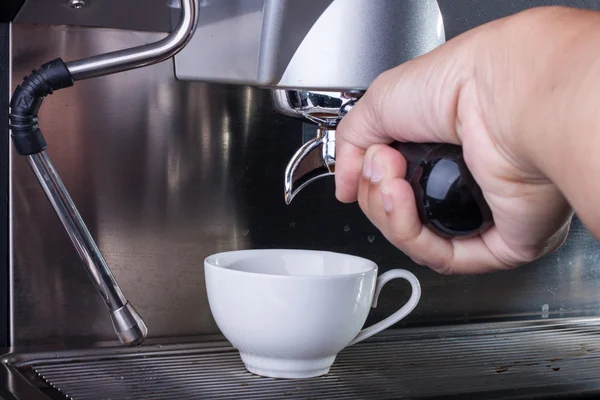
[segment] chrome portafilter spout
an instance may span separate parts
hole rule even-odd
[[[335,134],[338,124],[345,115],[362,95],[363,91],[333,92],[319,92],[288,90],[273,90],[273,100],[275,109],[282,114],[307,120],[317,124],[317,135],[302,146],[293,156],[286,168],[284,182],[284,194],[285,202],[289,205],[294,197],[305,187],[316,180],[334,174],[335,170]]]
[[[461,146],[439,143],[413,143],[393,142],[389,145],[400,152],[405,158],[407,165],[406,180],[410,183],[415,195],[418,214],[422,223],[440,236],[448,238],[466,238],[481,234],[493,225],[492,214],[480,188],[466,165]],[[285,115],[302,118],[317,124],[317,135],[301,147],[292,157],[285,170],[284,182],[285,191],[284,196],[286,204],[290,204],[295,196],[305,187],[316,180],[335,173],[336,154],[335,138],[336,128],[341,120],[361,98],[363,91],[324,92],[293,90],[277,90],[272,93],[275,109]]]

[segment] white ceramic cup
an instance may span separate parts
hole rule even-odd
[[[205,280],[211,312],[219,328],[228,341],[237,349],[248,371],[257,375],[278,378],[308,378],[326,374],[342,349],[365,339],[397,323],[414,309],[420,299],[421,291],[417,278],[407,270],[393,269],[377,277],[377,265],[370,260],[350,255],[320,251],[296,250],[247,250],[220,253],[209,256],[205,261]],[[412,293],[406,305],[385,319],[361,331],[371,306],[376,307],[378,295],[385,283],[396,278],[406,279],[412,285]]]

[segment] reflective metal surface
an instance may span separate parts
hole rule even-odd
[[[140,400],[157,399],[290,399],[305,400],[404,399],[500,399],[597,398],[600,394],[600,342],[598,338],[599,320],[565,321],[558,323],[508,323],[467,325],[457,329],[440,328],[408,329],[384,333],[341,351],[327,376],[310,379],[290,380],[259,377],[248,372],[243,365],[237,351],[223,341],[166,344],[136,348],[110,348],[18,353],[6,355],[3,360],[8,372],[17,380],[29,382],[50,397],[93,400],[120,399]],[[25,399],[39,399],[33,395]]]
[[[175,73],[179,79],[212,82],[247,84],[260,87],[299,88],[318,90],[366,89],[381,72],[433,49],[445,41],[444,26],[437,2],[433,0],[229,0],[225,1],[209,1],[201,10],[199,28],[187,47],[175,57]]]
[[[302,145],[292,157],[286,167],[284,174],[284,197],[286,204],[290,204],[295,196],[305,187],[311,183],[317,180],[327,176],[333,175],[335,170],[335,128],[329,129],[324,126],[317,127],[317,134],[314,138]]]
[[[65,227],[67,233],[72,241],[77,252],[86,266],[95,285],[110,311],[114,311],[124,306],[126,300],[117,284],[97,247],[80,217],[46,153],[46,151],[26,157],[36,177],[42,182],[53,181],[53,183],[42,186],[50,202],[57,211],[57,215]]]
[[[122,344],[134,346],[140,344],[147,337],[148,331],[146,325],[137,312],[130,303],[126,303],[124,306],[114,311],[110,311],[110,315],[113,326],[119,340]]]
[[[274,89],[272,93],[274,106],[277,111],[281,113],[292,117],[303,118],[315,123],[329,126],[336,125],[343,116],[353,107],[356,102],[364,93],[364,91],[356,90],[351,90],[339,92],[316,91],[290,90]]]
[[[362,95],[363,91],[341,92],[320,92],[293,90],[273,90],[273,100],[275,109],[285,115],[303,118],[318,125],[316,136],[302,145],[287,164],[284,175],[284,196],[286,204],[290,204],[294,197],[307,185],[321,178],[335,174],[335,132],[338,124],[344,116],[355,104]]]
[[[218,251],[252,248],[298,248],[323,249],[359,255],[376,261],[382,273],[392,268],[407,268],[421,280],[424,296],[415,311],[400,324],[404,326],[449,324],[484,320],[539,319],[596,315],[600,312],[600,246],[576,219],[568,240],[560,250],[518,270],[482,276],[442,276],[416,265],[386,241],[355,205],[338,204],[333,195],[334,185],[329,179],[312,183],[289,206],[284,203],[282,175],[288,161],[303,142],[304,123],[276,112],[269,91],[241,87],[176,81],[170,61],[146,68],[80,82],[73,88],[57,92],[46,101],[39,117],[49,144],[48,151],[121,288],[144,319],[152,336],[176,337],[219,333],[208,308],[202,268],[203,258]],[[24,159],[15,156],[12,167],[12,198],[14,234],[12,291],[13,343],[17,345],[44,344],[69,347],[114,339],[113,325],[68,239]],[[13,30],[14,84],[33,68],[59,55],[70,60],[160,39],[161,34],[78,28],[16,25]],[[408,285],[392,282],[382,292],[378,308],[373,310],[366,324],[371,324],[390,314],[409,293]],[[460,14],[446,17],[446,26],[457,31],[467,16]]]
[[[164,38],[152,43],[126,49],[109,52],[73,61],[68,61],[66,65],[75,81],[116,73],[150,65],[166,60],[178,53],[191,39],[197,22],[197,0],[180,0],[181,10],[179,22],[171,33]]]
[[[213,81],[243,84],[256,80],[259,67],[258,57],[260,52],[261,35],[263,20],[263,10],[266,0],[235,0],[219,1],[209,0],[200,2],[200,9],[198,26],[195,33],[190,42],[178,55],[175,60],[175,73],[179,79],[188,80],[193,77],[200,81]],[[325,4],[331,0],[319,0]]]
[[[153,335],[166,336],[217,332],[207,305],[203,280],[202,259],[215,250],[249,246],[251,235],[246,229],[257,227],[246,222],[247,211],[242,209],[247,192],[237,185],[261,178],[245,169],[252,154],[247,147],[251,136],[290,126],[280,121],[256,120],[259,102],[270,104],[270,99],[251,89],[179,84],[173,77],[172,64],[167,62],[145,69],[81,82],[74,88],[56,93],[46,102],[40,117],[49,145],[48,151],[89,228],[127,297],[141,314]],[[13,303],[15,319],[15,343],[95,341],[113,339],[111,322],[79,262],[55,216],[23,160],[17,156],[14,161],[15,184],[13,192],[16,242],[23,245],[15,250]],[[16,26],[20,39],[15,40],[16,75],[20,76],[34,64],[64,51],[67,58],[76,58],[145,41],[152,42],[163,35],[111,31],[99,32],[91,30]]]
[[[95,242],[88,230],[60,177],[50,160],[46,152],[30,155],[26,157],[34,173],[66,231],[97,289],[109,310],[114,329],[120,341],[127,345],[137,345],[144,340],[147,334],[147,327],[133,306],[127,302]],[[112,74],[158,63],[172,57],[189,41],[197,21],[197,7],[196,0],[181,0],[180,21],[172,33],[165,38],[149,44],[102,54],[73,61],[66,64],[73,79],[78,80]],[[76,3],[70,2],[73,8],[86,7],[84,2]]]
[[[135,309],[126,300],[96,244],[90,234],[71,198],[45,151],[27,156],[30,166],[62,224],[76,251],[87,270],[96,288],[109,310],[115,331],[123,344],[134,345],[141,343],[147,335],[147,328]]]
[[[161,32],[171,32],[173,27],[169,13],[168,0],[85,0],[85,7],[79,8],[72,8],[70,0],[26,0],[13,21],[19,24],[39,24],[72,25]]]
[[[13,22],[20,24],[38,24],[71,25],[162,32],[171,32],[173,25],[167,13],[170,4],[179,0],[118,0],[86,1],[86,7],[78,9],[70,7],[70,0],[25,0],[24,4]],[[216,56],[216,60],[198,60],[202,66],[194,73],[199,74],[211,67],[208,74],[213,75],[220,72],[224,77],[233,72],[233,63],[249,59],[246,55],[235,54],[245,51],[258,52],[258,39],[256,35],[225,35],[230,40],[223,44],[221,32],[239,31],[250,32],[254,30],[260,33],[262,10],[265,0],[200,0],[200,29],[206,28],[206,34],[199,34],[203,40],[196,43]],[[561,5],[593,9],[600,9],[598,0],[470,0],[437,0],[445,23],[445,33],[448,38],[453,37],[467,29],[498,18],[535,6]],[[237,74],[256,76],[256,63],[237,64],[238,69]],[[216,51],[220,48],[235,49],[229,52]],[[327,4],[333,0],[316,0]],[[213,38],[210,33],[212,29],[217,34]],[[222,71],[224,64],[227,72]],[[231,63],[224,63],[227,59]]]

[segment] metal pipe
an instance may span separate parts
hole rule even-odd
[[[127,301],[118,286],[110,270],[80,215],[69,194],[45,151],[27,156],[28,162],[65,229],[79,256],[86,266],[95,285],[110,311],[114,311],[124,306]]]
[[[29,164],[66,231],[79,256],[84,263],[94,284],[109,310],[115,330],[122,343],[129,344],[136,344],[140,342],[146,337],[147,329],[143,321],[133,307],[128,303],[79,213],[63,183],[45,151],[27,156]]]
[[[173,56],[184,47],[193,34],[197,21],[197,0],[182,0],[182,10],[180,20],[175,30],[165,38],[155,43],[95,56],[65,64],[59,59],[46,64],[40,69],[35,71],[16,89],[11,102],[11,117],[10,124],[13,140],[19,153],[27,156],[29,164],[58,216],[92,280],[109,310],[111,319],[116,333],[121,342],[128,345],[135,345],[141,343],[147,335],[147,327],[135,309],[127,301],[118,285],[64,185],[45,151],[46,143],[38,126],[37,113],[44,97],[54,90],[71,86],[73,81],[120,72],[157,63]]]
[[[196,27],[198,14],[197,0],[182,0],[182,8],[180,20],[175,30],[166,37],[157,42],[128,49],[117,51],[65,63],[75,81],[124,71],[154,64],[165,60],[175,55],[188,43]]]

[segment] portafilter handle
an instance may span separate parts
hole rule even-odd
[[[393,142],[389,145],[402,153],[407,163],[407,171],[405,179],[409,182],[414,192],[419,217],[422,223],[440,236],[448,238],[458,237],[463,238],[475,236],[484,232],[493,225],[492,214],[480,188],[465,163],[461,146],[435,143],[426,144]],[[341,108],[337,116],[332,113],[328,119],[321,109],[317,116],[308,113],[303,116],[318,123],[317,135],[301,147],[294,155],[285,169],[285,200],[287,204],[305,187],[315,180],[335,174],[335,135],[337,125],[343,116],[352,107],[352,101],[342,99],[339,103]],[[311,109],[305,105],[304,110],[300,114]],[[298,98],[297,92],[292,97]],[[332,102],[321,102],[326,105]],[[307,98],[311,95],[301,95]]]

